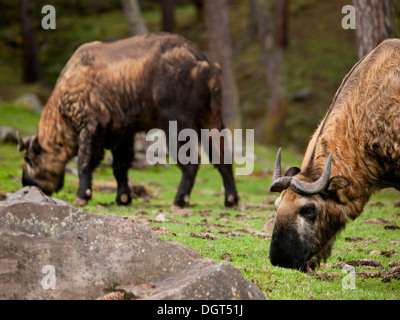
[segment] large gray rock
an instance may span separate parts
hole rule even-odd
[[[9,143],[16,143],[18,142],[16,132],[16,130],[10,127],[4,126],[0,126],[0,142]]]
[[[8,193],[7,192],[5,201],[14,201],[16,200],[21,201],[41,203],[59,204],[66,205],[70,205],[66,201],[45,195],[42,191],[42,190],[36,187],[31,186],[28,186],[24,187],[20,190],[14,193]]]
[[[103,297],[110,292],[120,292],[119,297],[149,299],[266,299],[258,287],[243,278],[240,272],[227,263],[218,264],[212,260],[204,259],[195,251],[181,244],[161,240],[151,229],[116,216],[109,216],[87,212],[64,204],[53,203],[37,196],[37,202],[22,200],[12,200],[0,202],[0,299],[94,299]]]

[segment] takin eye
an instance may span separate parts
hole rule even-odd
[[[311,221],[315,221],[317,214],[317,209],[315,205],[316,204],[310,204],[303,206],[300,210],[300,215],[307,219]]]
[[[24,157],[24,161],[30,166],[32,167],[32,161],[26,154]]]

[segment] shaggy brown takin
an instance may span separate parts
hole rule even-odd
[[[305,270],[308,263],[313,268],[322,259],[326,260],[329,256],[336,235],[345,225],[348,219],[355,219],[361,212],[373,193],[383,188],[393,187],[400,190],[400,40],[391,39],[385,41],[358,62],[344,79],[325,117],[314,134],[309,144],[300,169],[295,167],[289,168],[284,177],[281,176],[280,149],[277,157],[273,179],[270,190],[282,193],[275,203],[277,213],[270,248],[270,261],[274,265]]]
[[[133,141],[136,132],[159,128],[165,132],[168,141],[169,121],[176,121],[178,132],[186,128],[194,129],[199,134],[201,129],[216,129],[220,131],[224,128],[221,118],[221,90],[220,69],[205,56],[198,48],[182,37],[165,33],[156,33],[147,35],[134,37],[110,43],[94,42],[85,44],[76,50],[62,71],[40,119],[38,136],[19,140],[19,150],[27,149],[24,158],[22,185],[38,185],[46,194],[62,189],[66,164],[73,156],[78,155],[79,188],[74,203],[78,205],[85,205],[92,195],[92,173],[103,157],[105,149],[111,149],[113,157],[113,171],[118,184],[117,204],[127,204],[131,202],[127,173],[134,156]],[[188,202],[199,164],[181,164],[178,158],[178,164],[182,172],[182,177],[174,202],[178,206],[183,206]],[[232,171],[232,164],[215,164],[223,178],[225,190],[225,206],[231,206],[239,202]],[[221,136],[220,157],[224,158],[224,144]],[[178,148],[186,141],[177,141]]]

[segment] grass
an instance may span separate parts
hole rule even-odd
[[[171,213],[170,208],[180,177],[180,170],[174,165],[167,167],[149,167],[143,170],[130,170],[129,175],[132,181],[145,185],[155,198],[151,201],[140,198],[134,201],[130,206],[122,207],[114,204],[116,193],[107,191],[102,186],[115,185],[112,170],[104,161],[94,173],[94,196],[84,210],[105,214],[114,214],[132,217],[135,221],[151,226],[161,226],[176,235],[160,234],[160,238],[181,243],[192,248],[200,253],[202,257],[229,263],[242,272],[245,278],[256,283],[268,299],[332,300],[347,299],[400,299],[399,280],[393,279],[385,284],[381,277],[375,278],[356,277],[356,288],[345,290],[341,283],[346,274],[333,266],[337,263],[368,258],[378,259],[386,270],[390,261],[399,261],[399,246],[389,242],[399,239],[399,230],[385,230],[383,225],[364,223],[364,219],[383,218],[391,219],[395,225],[400,225],[400,216],[395,214],[399,211],[393,205],[399,194],[391,188],[374,195],[361,217],[348,223],[347,227],[336,240],[332,254],[325,265],[321,266],[319,270],[331,274],[336,273],[339,277],[333,278],[306,274],[301,272],[272,266],[269,260],[269,238],[261,238],[244,230],[263,233],[264,224],[272,219],[274,211],[273,205],[276,195],[267,192],[271,179],[271,173],[277,149],[259,145],[255,146],[256,159],[254,172],[249,176],[236,176],[237,186],[241,199],[240,209],[226,209],[223,205],[222,181],[217,171],[210,165],[201,165],[191,197],[191,206],[186,210]],[[0,144],[0,193],[20,190],[22,156],[17,151],[15,145]],[[15,121],[12,125],[28,134],[35,134],[39,115],[28,113],[23,106],[0,103],[0,125],[5,125]],[[67,172],[64,189],[53,196],[72,202],[78,186],[78,176]],[[300,165],[302,155],[285,151],[283,157],[283,166]],[[194,238],[189,233],[211,233],[216,236],[216,240]],[[356,272],[373,271],[380,271],[384,269],[355,266]],[[170,221],[160,223],[153,220],[161,213],[165,213]],[[388,257],[379,254],[394,249],[394,254]],[[221,257],[228,252],[233,260],[229,262]],[[364,240],[349,242],[348,238],[360,237]],[[378,251],[377,255],[369,256],[373,250]],[[76,168],[76,164],[71,161],[70,166]],[[232,232],[241,233],[235,237]]]

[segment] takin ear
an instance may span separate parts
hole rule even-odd
[[[333,192],[347,187],[350,185],[350,181],[346,178],[343,176],[334,176],[329,180],[328,184],[325,189],[325,192]]]
[[[35,137],[33,137],[31,141],[29,146],[29,150],[33,152],[36,155],[40,154],[42,150],[42,148],[39,143],[38,138],[36,135]]]
[[[301,171],[300,168],[296,167],[291,167],[286,171],[285,176],[291,177],[296,175],[297,174]]]

